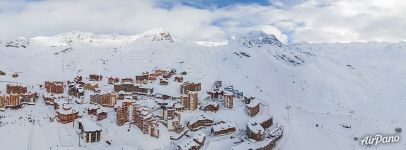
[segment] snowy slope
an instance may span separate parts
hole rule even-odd
[[[289,150],[304,149],[335,149],[339,150],[358,149],[406,149],[405,139],[399,143],[365,147],[359,145],[359,141],[353,139],[377,133],[386,134],[395,134],[395,127],[406,127],[406,97],[403,93],[406,89],[406,80],[402,79],[406,71],[406,43],[360,43],[338,44],[303,44],[283,45],[273,36],[258,32],[253,32],[234,36],[226,42],[197,42],[185,40],[174,39],[171,34],[162,29],[158,29],[137,35],[99,35],[83,32],[76,32],[66,33],[50,37],[35,37],[28,40],[14,40],[22,46],[14,47],[6,46],[6,40],[2,40],[0,50],[0,70],[9,73],[20,72],[20,77],[16,79],[6,76],[0,76],[0,81],[22,82],[28,85],[42,84],[46,80],[68,80],[78,75],[86,76],[91,73],[101,74],[106,76],[133,77],[137,74],[157,68],[183,70],[188,72],[186,80],[203,82],[203,89],[209,89],[213,80],[222,80],[226,84],[234,85],[247,95],[254,96],[270,106],[275,120],[279,124],[285,125],[285,135],[278,144],[276,148]],[[55,129],[49,134],[45,134],[38,130],[33,130],[43,138],[35,139],[48,145],[53,139],[52,135],[59,131]],[[19,126],[23,130],[13,134],[25,137],[31,126]],[[132,144],[127,138],[118,139],[128,146]],[[1,138],[5,138],[2,133],[8,132],[6,127],[1,127],[0,132]],[[0,82],[0,90],[4,91],[6,82]],[[14,110],[7,110],[4,114],[11,115]],[[351,125],[351,128],[343,128],[342,124]],[[0,142],[0,145],[6,145],[11,148],[7,143]],[[38,110],[33,106],[34,111],[47,111]],[[401,138],[406,134],[400,132]],[[22,146],[16,149],[27,149]],[[26,110],[17,110],[21,113]]]

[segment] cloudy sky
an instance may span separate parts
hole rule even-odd
[[[324,42],[386,41],[406,41],[406,0],[400,0],[65,0],[0,0],[0,38],[21,37],[19,36],[29,37],[44,35],[48,36],[71,31],[86,31],[101,34],[115,33],[120,34],[135,34],[155,28],[164,28],[178,38],[196,40],[217,40],[224,39],[233,34],[255,30],[261,30],[276,35],[278,39],[286,43],[303,42],[319,43]]]

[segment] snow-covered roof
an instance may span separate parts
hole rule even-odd
[[[218,107],[219,104],[217,102],[209,101],[211,102],[204,103],[203,106],[204,107],[210,106],[211,105],[215,107]]]
[[[251,100],[249,104],[246,105],[246,106],[251,108],[255,107],[259,105],[259,101],[256,99],[252,99],[254,100]]]
[[[83,128],[83,131],[86,132],[101,131],[101,129],[100,125],[99,125],[94,121],[90,119],[86,118],[81,118],[76,120],[81,123]]]
[[[196,131],[196,133],[195,131],[192,137],[192,138],[200,143],[202,143],[205,139],[206,136],[204,132],[202,131]]]
[[[230,122],[223,122],[225,123],[220,123],[212,126],[213,131],[215,132],[228,129],[233,128],[235,128],[235,124]]]
[[[189,119],[189,124],[193,124],[199,121],[200,120],[213,120],[213,119],[204,115],[200,115],[196,116],[191,117],[190,121]]]
[[[264,134],[265,132],[265,130],[258,122],[254,121],[250,121],[247,123],[247,127],[253,132],[259,134]]]
[[[191,147],[196,147],[200,145],[192,139],[190,138],[188,138],[183,140],[177,144],[180,149],[184,150],[188,150],[193,148]]]
[[[79,112],[72,106],[74,105],[68,104],[63,104],[62,107],[56,110],[57,113],[65,115],[73,114]]]

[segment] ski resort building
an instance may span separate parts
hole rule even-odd
[[[109,77],[108,80],[108,84],[114,85],[114,84],[119,82],[121,80],[119,78],[111,77]]]
[[[44,87],[45,87],[47,92],[49,93],[60,94],[64,93],[64,86],[63,82],[59,81],[55,81],[51,82],[50,81],[46,81]]]
[[[69,104],[63,104],[62,107],[61,107],[56,110],[57,116],[57,121],[64,124],[72,122],[79,117],[79,113],[74,107],[73,109],[73,105]]]
[[[253,100],[249,100],[251,101],[247,104],[246,105],[246,109],[247,113],[250,117],[254,117],[255,116],[259,113],[260,109],[260,104],[258,100],[254,99]]]
[[[7,94],[6,97],[6,101],[5,106],[8,108],[20,108],[22,104],[21,101],[21,95],[19,94]]]
[[[188,128],[192,130],[196,130],[202,127],[213,124],[214,122],[214,120],[208,117],[203,115],[198,115],[200,116],[195,116],[191,118],[192,119],[187,122],[187,124]]]
[[[201,109],[205,111],[205,112],[209,111],[210,112],[217,112],[219,109],[219,104],[216,102],[211,101],[209,102],[208,102],[201,106]]]
[[[0,111],[4,111],[5,109],[5,108],[6,104],[5,106],[6,96],[4,94],[0,94]]]
[[[187,135],[187,138],[182,139],[177,145],[177,150],[200,150],[204,145],[206,139],[206,135],[201,131],[196,131],[198,132],[194,132],[193,135]]]
[[[225,91],[224,96],[224,106],[227,108],[233,108],[234,106],[234,96],[231,92],[227,91]]]
[[[183,107],[185,110],[189,110],[193,111],[197,109],[198,107],[198,94],[199,93],[190,91],[189,90],[188,95],[183,94],[181,97],[181,102],[183,106]]]
[[[132,118],[133,110],[133,106],[135,102],[136,101],[128,100],[123,100],[119,103],[117,104],[116,111],[116,123],[118,126],[122,126],[123,125],[127,122],[130,122]]]
[[[235,124],[230,122],[222,122],[224,123],[220,123],[212,126],[211,130],[211,134],[213,134],[215,136],[225,135],[234,133],[236,130]]]
[[[98,104],[99,104],[105,107],[113,107],[117,104],[117,100],[118,96],[116,93],[112,92],[113,93],[98,94],[90,95],[90,99],[91,103]]]
[[[90,119],[84,118],[80,118],[82,119],[77,119],[78,128],[81,130],[81,137],[86,143],[90,143],[99,142],[101,138],[101,134],[102,130],[100,126],[97,123]]]
[[[27,87],[25,86],[15,85],[7,84],[6,93],[9,94],[20,94],[27,93]]]
[[[185,83],[181,84],[180,89],[181,94],[185,94],[189,92],[190,91],[200,91],[201,89],[201,83],[197,83],[183,82]]]
[[[90,75],[89,76],[89,81],[102,81],[103,77],[102,75],[92,74]]]
[[[150,110],[149,110],[145,107],[135,106],[133,112],[133,121],[136,126],[145,134],[147,134],[153,137],[158,138],[159,136],[159,131],[158,126],[159,128],[158,120]]]

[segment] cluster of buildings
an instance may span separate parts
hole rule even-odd
[[[11,108],[15,109],[20,108],[25,104],[32,105],[34,105],[38,97],[38,95],[39,94],[28,91],[28,89],[27,87],[28,86],[7,84],[6,91],[6,93],[4,94],[0,93],[0,110],[3,111],[7,108]]]
[[[201,92],[203,84],[194,82],[185,82],[183,76],[187,73],[176,74],[176,70],[167,71],[158,69],[151,72],[145,72],[132,78],[127,78],[107,77],[104,84],[102,75],[93,74],[89,75],[86,79],[81,76],[75,77],[73,81],[61,82],[63,81],[46,81],[42,87],[44,88],[43,98],[46,104],[52,106],[55,110],[55,118],[49,118],[63,124],[73,123],[80,132],[83,140],[88,143],[99,142],[103,137],[101,125],[97,122],[108,118],[109,110],[114,108],[115,113],[113,116],[117,125],[122,126],[126,124],[135,126],[144,134],[152,137],[159,138],[160,134],[160,124],[164,125],[170,132],[182,133],[186,126],[186,132],[183,132],[186,136],[181,137],[175,144],[176,148],[180,150],[197,150],[202,148],[206,140],[206,134],[200,129],[205,128],[210,128],[210,134],[216,137],[228,135],[244,129],[237,130],[237,126],[233,122],[221,120],[217,121],[209,116],[218,113],[222,113],[222,109],[229,111],[234,110],[236,106],[245,105],[245,110],[247,114],[251,118],[245,127],[245,134],[248,140],[244,141],[232,149],[272,149],[278,139],[282,137],[283,132],[282,128],[276,128],[272,130],[273,120],[272,116],[263,112],[261,103],[253,97],[245,97],[243,92],[236,89],[232,86],[223,87],[222,81],[214,81],[213,87],[209,90],[205,92]],[[38,94],[29,92],[25,86],[17,85],[7,85],[7,94],[0,94],[0,109],[9,108],[17,108],[24,104],[34,104]],[[154,86],[171,87],[170,84],[179,84],[179,95],[169,95],[154,93]],[[190,118],[186,121],[182,121],[182,114],[186,111],[191,113]],[[199,99],[199,94],[207,93],[207,98],[203,99]],[[196,111],[204,112],[204,114],[194,115]],[[146,105],[146,103],[153,103],[153,107]],[[238,101],[242,101],[240,105],[236,105]]]

